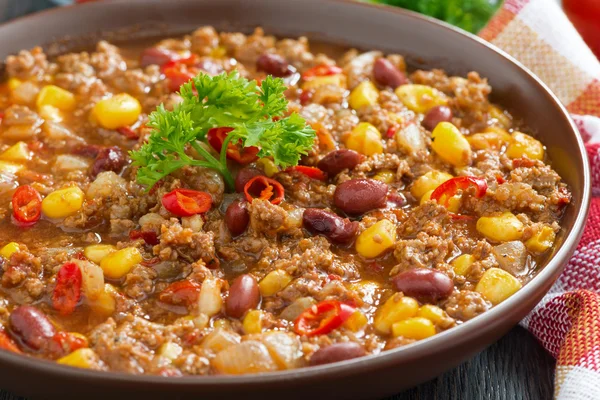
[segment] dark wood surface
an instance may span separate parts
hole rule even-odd
[[[477,400],[481,399],[490,400],[543,400],[552,398],[555,361],[538,343],[535,338],[524,329],[517,327],[499,341],[469,361],[460,366],[429,382],[385,400],[449,400],[454,399]],[[4,391],[0,391],[0,400],[25,400],[23,398]]]

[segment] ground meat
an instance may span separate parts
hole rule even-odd
[[[201,259],[208,265],[213,265],[218,262],[215,252],[214,240],[214,236],[213,232],[195,232],[191,229],[187,228],[183,228],[177,219],[173,218],[161,226],[160,244],[154,248],[154,253],[164,260],[176,260],[179,256],[191,262]]]
[[[19,287],[19,296],[22,298],[21,303],[29,303],[38,298],[44,293],[45,286],[41,279],[42,269],[41,258],[35,256],[25,248],[19,250],[12,254],[10,258],[3,267],[3,272],[1,280],[2,286],[6,288],[12,288]]]
[[[125,276],[125,280],[123,284],[123,290],[125,294],[131,298],[138,300],[142,300],[153,291],[153,281],[157,276],[156,271],[150,268],[138,265],[132,269],[132,271]]]
[[[488,310],[492,305],[484,299],[482,297],[479,293],[467,290],[461,290],[461,291],[453,293],[444,304],[443,307],[450,317],[462,321],[467,321]]]
[[[405,239],[399,240],[395,246],[394,255],[398,263],[390,272],[390,275],[395,275],[406,270],[416,268],[427,268],[435,266],[440,263],[444,262],[447,257],[451,254],[454,248],[453,242],[449,239],[445,239],[439,236],[431,236],[423,232],[417,234],[415,239]]]
[[[205,56],[210,55],[213,50],[219,45],[219,38],[218,34],[214,28],[210,26],[205,26],[198,29],[192,33],[191,38],[191,48],[192,52]]]
[[[332,204],[333,194],[335,190],[335,186],[326,183],[309,177],[299,172],[293,172],[289,173],[283,173],[276,175],[277,180],[284,186],[285,190],[286,196],[294,201],[294,203],[302,207],[327,207]]]
[[[18,55],[14,56],[8,56],[6,60],[6,69],[9,76],[15,78],[22,80],[28,80],[34,78],[41,78],[45,73],[50,73],[51,65],[47,60],[46,55],[40,47],[35,47],[30,51],[24,50],[20,51]]]
[[[248,209],[250,216],[250,226],[254,232],[268,235],[272,235],[278,231],[284,228],[287,218],[287,214],[285,210],[279,206],[273,204],[266,200],[255,199],[248,205]]]
[[[237,47],[234,50],[234,57],[238,60],[242,62],[254,65],[259,56],[275,46],[275,38],[272,36],[265,36],[264,32],[262,28],[256,28],[252,36],[248,36],[243,46]]]

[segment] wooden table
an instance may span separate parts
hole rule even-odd
[[[516,327],[497,343],[462,365],[429,382],[385,400],[426,400],[479,399],[494,400],[551,399],[553,394],[553,378],[555,361],[537,342],[535,338],[524,329]],[[0,391],[0,400],[25,400],[23,398],[4,391]]]

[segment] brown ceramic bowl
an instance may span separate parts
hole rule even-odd
[[[116,0],[63,8],[35,15],[0,26],[0,60],[22,49],[54,42],[48,49],[54,52],[76,48],[109,33],[112,39],[130,38],[136,35],[189,32],[200,25],[209,24],[225,30],[237,29],[248,31],[256,26],[263,26],[268,32],[284,36],[306,35],[316,40],[405,54],[414,66],[443,68],[456,75],[475,70],[488,78],[494,90],[494,100],[506,107],[532,127],[546,146],[554,167],[570,186],[574,197],[563,220],[563,230],[546,265],[532,281],[507,301],[469,322],[425,340],[378,355],[330,365],[261,375],[168,378],[96,372],[72,368],[0,351],[0,387],[33,397],[90,398],[132,397],[139,398],[182,398],[186,397],[263,399],[268,398],[296,399],[317,398],[375,398],[393,394],[427,380],[464,361],[498,339],[523,318],[541,299],[551,286],[576,248],[588,213],[590,194],[590,174],[583,144],[565,109],[544,84],[516,61],[484,41],[444,24],[404,11],[339,0],[310,0],[294,1],[272,0]],[[520,357],[517,353],[505,357]]]

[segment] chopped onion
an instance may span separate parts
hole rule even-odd
[[[311,297],[303,297],[296,299],[293,303],[288,306],[281,312],[280,317],[289,321],[293,321],[305,310],[315,304],[316,304],[316,300]]]
[[[83,280],[83,291],[86,297],[91,300],[95,299],[105,291],[103,270],[97,265],[88,261],[79,260],[75,259],[74,261],[79,267],[81,271]]]
[[[199,305],[198,309],[200,313],[204,313],[210,317],[218,314],[221,310],[223,301],[221,295],[221,281],[212,277],[207,277],[202,284],[199,296]]]
[[[211,350],[216,353],[218,353],[227,348],[231,346],[236,345],[240,343],[241,339],[240,335],[234,332],[218,328],[205,337],[202,343],[203,348]]]
[[[280,369],[291,369],[298,368],[303,356],[298,338],[288,333],[277,331],[263,333],[260,340],[267,348],[271,356],[277,364]]]
[[[519,276],[525,270],[527,259],[527,250],[524,244],[520,241],[512,241],[495,246],[492,251],[500,267],[515,276]]]
[[[230,374],[234,375],[274,371],[278,369],[277,365],[271,356],[266,346],[259,341],[249,340],[233,346],[231,346],[220,352],[216,356],[212,361],[212,365],[217,372],[224,374]]]
[[[425,141],[424,136],[419,127],[415,124],[409,124],[404,128],[398,131],[396,135],[396,141],[399,149],[404,151],[409,154],[413,154],[426,149],[426,145]]]

